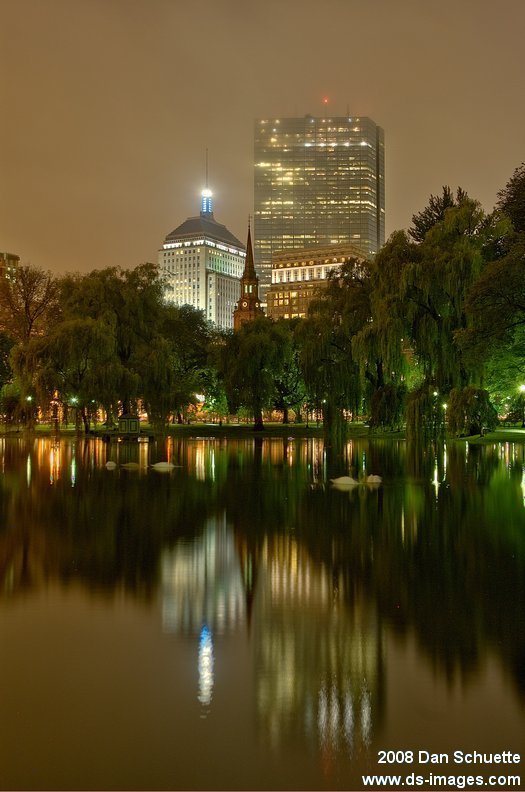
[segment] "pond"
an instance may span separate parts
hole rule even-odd
[[[319,439],[169,439],[155,443],[103,444],[99,439],[0,439],[0,680],[0,789],[17,790],[363,789],[362,774],[422,772],[427,782],[431,772],[489,775],[494,766],[453,763],[454,751],[522,752],[525,728],[525,453],[520,444],[413,449],[401,441],[349,441],[344,458],[331,460]],[[332,486],[329,478],[350,473],[358,480],[371,473],[382,477],[382,483],[343,489]],[[429,767],[420,751],[441,753],[449,759],[448,767]],[[513,772],[525,779],[523,763],[496,767],[498,774]],[[395,764],[378,764],[379,751],[394,751]],[[168,473],[150,466],[161,459],[175,465]]]

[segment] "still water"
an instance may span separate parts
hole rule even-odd
[[[464,750],[524,752],[525,714],[525,446],[462,446],[416,451],[397,441],[352,441],[343,459],[329,460],[320,440],[194,438],[148,444],[105,445],[96,440],[0,439],[0,789],[23,789],[188,789],[362,789],[361,774],[394,771],[376,762],[380,749],[451,752]],[[331,487],[329,478],[350,472],[357,478],[371,472],[384,478],[379,488],[362,485],[350,491]],[[162,459],[177,466],[169,473],[158,473],[150,465]],[[524,761],[516,770],[525,789]]]

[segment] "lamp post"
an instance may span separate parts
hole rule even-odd
[[[520,391],[522,396],[522,428],[525,428],[525,384],[521,384],[519,388]]]

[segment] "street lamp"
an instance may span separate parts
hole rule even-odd
[[[520,385],[519,389],[522,395],[522,428],[525,428],[525,384],[521,384],[523,385]]]

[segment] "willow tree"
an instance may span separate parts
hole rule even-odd
[[[114,340],[104,321],[85,318],[59,320],[46,334],[33,338],[25,346],[14,349],[13,360],[15,371],[31,370],[33,374],[33,383],[37,400],[42,405],[48,404],[57,391],[64,405],[73,407],[77,416],[82,419],[86,432],[90,427],[90,414],[102,403],[114,402],[117,395],[116,391],[120,376],[120,364],[115,352]]]
[[[352,340],[370,319],[370,271],[368,263],[355,259],[329,274],[328,284],[317,300],[312,303],[308,316],[299,327],[298,334],[301,349],[300,358],[304,379],[311,404],[322,411],[325,439],[330,445],[341,445],[346,435],[346,413],[357,416],[360,411],[363,395],[359,367],[352,350]]]
[[[301,407],[304,403],[306,395],[306,389],[300,363],[299,329],[302,319],[283,320],[274,321],[273,332],[277,340],[281,357],[281,364],[274,372],[274,383],[275,393],[273,401],[274,408],[283,414],[283,424],[287,424],[289,420],[289,413],[290,409],[300,412]]]
[[[485,253],[489,261],[478,279],[473,282],[468,291],[466,302],[466,311],[469,318],[468,326],[456,335],[464,356],[484,365],[487,387],[502,413],[512,412],[521,396],[518,388],[525,383],[525,281],[524,277],[525,251],[525,162],[515,170],[506,187],[498,192],[498,199],[494,216],[498,221],[495,225],[492,242],[486,246]]]
[[[103,322],[114,341],[115,354],[118,361],[118,373],[117,394],[123,412],[129,411],[133,402],[141,396],[141,375],[140,368],[142,357],[155,343],[158,338],[162,304],[162,289],[156,265],[146,263],[128,271],[117,267],[94,271],[86,275],[74,275],[65,277],[61,282],[61,306],[66,319],[83,318]],[[104,404],[105,411],[112,415],[115,404]]]
[[[282,336],[276,329],[274,322],[264,316],[243,324],[239,330],[225,337],[224,342],[217,351],[219,376],[224,386],[230,410],[234,414],[241,406],[248,409],[253,416],[255,432],[263,429],[263,411],[272,405],[276,397],[275,378],[283,370],[284,364],[281,346]]]
[[[155,333],[152,343],[138,346],[133,358],[133,364],[140,376],[140,389],[149,417],[158,428],[164,427],[171,413],[177,415],[178,421],[182,423],[184,411],[188,405],[195,402],[196,394],[204,392],[205,388],[208,351],[211,335],[211,329],[202,312],[188,305],[180,306],[162,304],[157,310]]]
[[[354,336],[352,342],[353,354],[359,362],[369,408],[369,427],[398,428],[404,419],[404,402],[408,376],[411,369],[412,354],[409,342],[410,330],[401,283],[404,269],[418,258],[418,247],[412,243],[404,232],[395,232],[370,265],[370,318]]]
[[[424,429],[434,425],[442,415],[443,406],[452,388],[462,388],[479,382],[480,370],[465,357],[457,340],[458,333],[467,327],[466,297],[472,285],[479,277],[485,264],[485,246],[494,239],[496,218],[486,218],[478,202],[461,195],[458,204],[445,210],[443,219],[427,230],[423,240],[417,245],[406,240],[406,259],[392,283],[394,295],[391,307],[393,317],[406,328],[405,342],[410,346],[419,375],[419,382],[409,395],[407,405],[407,428],[410,435],[417,435]]]

